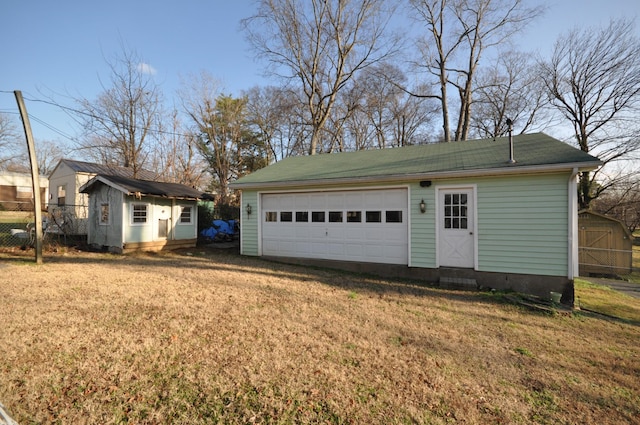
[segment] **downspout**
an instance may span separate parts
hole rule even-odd
[[[577,182],[576,178],[579,172],[578,168],[574,167],[568,182],[568,222],[569,226],[568,239],[568,279],[573,280],[579,273],[578,237],[577,208]]]

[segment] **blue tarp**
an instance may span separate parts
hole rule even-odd
[[[213,220],[212,226],[201,231],[201,236],[207,238],[214,239],[218,233],[233,236],[235,227],[235,220],[227,220],[229,221],[221,220]]]

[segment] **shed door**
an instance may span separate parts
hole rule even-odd
[[[475,255],[474,250],[475,242],[473,188],[462,188],[460,189],[440,189],[438,198],[439,204],[439,214],[438,223],[439,229],[438,250],[440,266],[449,267],[473,268]]]

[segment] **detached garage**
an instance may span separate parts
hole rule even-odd
[[[578,172],[595,169],[602,164],[598,159],[542,133],[503,138],[288,158],[238,180],[231,187],[242,190],[241,254],[268,257],[304,264],[317,264],[354,270],[422,279],[430,283],[515,290],[548,298],[550,290],[563,293],[563,302],[573,302],[573,279],[578,269],[577,178]]]

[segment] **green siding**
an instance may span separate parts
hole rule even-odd
[[[243,191],[242,196],[242,204],[240,209],[241,215],[241,225],[240,229],[241,237],[241,249],[243,255],[258,256],[258,243],[260,236],[258,232],[259,209],[258,206],[258,194],[254,191]],[[247,216],[246,208],[246,204],[250,204],[252,208],[252,214]]]
[[[507,179],[476,179],[477,187],[477,203],[478,271],[506,272],[543,275],[566,276],[568,268],[568,174],[556,174],[554,175],[511,177]]]
[[[410,265],[413,267],[436,268],[436,232],[435,234],[436,195],[435,188],[433,184],[429,187],[421,187],[417,182],[410,185],[409,191],[411,218],[409,231],[411,247],[410,256]],[[419,206],[421,200],[424,200],[426,205],[426,213],[420,213]]]

